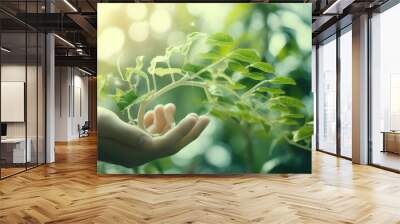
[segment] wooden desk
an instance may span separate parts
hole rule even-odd
[[[383,134],[383,152],[390,152],[398,154],[400,154],[400,133],[399,131],[395,132],[390,131],[386,132],[382,132]]]
[[[1,154],[2,158],[1,159],[5,160],[5,163],[11,163],[18,164],[20,163],[31,162],[31,145],[32,143],[30,138],[29,137],[25,143],[25,139],[26,138],[4,138],[6,139],[1,139],[1,148],[2,152]],[[25,150],[25,145],[27,145],[26,149],[26,153]],[[27,141],[28,144],[26,144]]]

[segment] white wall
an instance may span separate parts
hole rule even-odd
[[[69,67],[56,67],[56,75],[55,108],[55,122],[56,126],[55,139],[57,141],[67,141],[79,138],[78,125],[83,125],[88,119],[88,78],[84,76],[80,71],[75,68]]]

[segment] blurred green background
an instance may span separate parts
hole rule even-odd
[[[306,106],[302,112],[305,116],[305,121],[313,121],[313,106],[311,90],[311,4],[288,4],[223,3],[194,3],[190,4],[182,3],[131,3],[127,4],[105,3],[98,6],[98,77],[104,79],[110,89],[126,88],[119,78],[117,64],[122,69],[135,64],[135,57],[145,55],[145,68],[149,63],[150,59],[158,55],[163,55],[166,47],[183,43],[186,35],[192,32],[216,33],[223,32],[230,34],[234,39],[240,40],[240,47],[257,49],[263,59],[274,66],[277,74],[292,77],[298,85],[283,87],[286,93],[303,101]],[[174,155],[134,168],[129,168],[98,161],[98,172],[123,174],[136,173],[164,173],[168,174],[217,173],[311,173],[311,151],[297,147],[277,138],[273,130],[269,133],[244,127],[229,119],[224,121],[211,116],[211,123],[199,138]],[[199,88],[182,87],[168,93],[148,107],[149,109],[160,103],[165,104],[173,101],[177,107],[176,121],[178,121],[191,112],[202,114],[207,113],[203,104],[204,94]],[[121,113],[112,98],[99,96],[98,105],[112,110],[127,121],[127,113]],[[168,81],[159,78],[158,82],[165,85]]]

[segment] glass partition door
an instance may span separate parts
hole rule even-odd
[[[26,83],[27,71],[26,62],[27,58],[26,45],[26,33],[24,32],[2,32],[1,37],[2,54],[1,59],[1,75],[0,79],[1,83],[1,108],[0,106],[1,114],[2,133],[1,146],[1,176],[6,177],[26,170],[27,163],[31,162],[31,143],[27,141],[26,108]]]
[[[10,176],[45,163],[45,60],[46,56],[45,49],[45,35],[39,31],[5,14],[0,11],[0,45],[1,49],[0,60],[0,113],[1,132],[0,157],[0,179]],[[42,1],[24,2],[18,4],[21,13],[27,12],[31,13],[35,13],[41,10]],[[0,7],[6,3],[0,2]],[[11,20],[13,25],[9,25]]]
[[[397,28],[400,20],[400,4],[381,13],[374,15],[371,19],[371,42],[371,64],[372,68],[371,75],[370,122],[371,120],[370,131],[370,137],[372,142],[370,152],[370,162],[375,165],[395,170],[400,171],[400,105],[399,101],[400,89],[400,65],[398,55],[400,51],[400,33]]]
[[[336,134],[337,130],[336,119],[336,80],[337,74],[336,67],[336,38],[334,37],[319,46],[317,51],[318,55],[318,82],[317,86],[318,96],[317,104],[318,116],[318,143],[317,148],[320,150],[336,154]]]
[[[340,40],[340,100],[340,155],[348,158],[352,158],[352,37],[351,26],[341,33]]]

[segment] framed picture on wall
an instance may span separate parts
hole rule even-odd
[[[184,174],[259,173],[311,173],[311,137],[313,133],[313,106],[311,90],[311,4],[217,3],[100,3],[98,10],[98,174]]]

